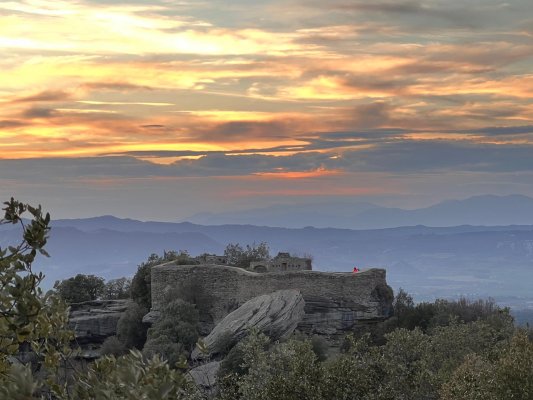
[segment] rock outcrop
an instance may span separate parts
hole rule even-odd
[[[96,300],[71,305],[70,309],[69,324],[70,328],[74,331],[77,342],[82,345],[93,344],[100,344],[108,337],[116,334],[118,321],[127,308],[130,300]]]
[[[217,379],[217,375],[220,368],[221,362],[219,361],[214,361],[199,366],[190,370],[188,373],[196,385],[201,387],[204,390],[208,391],[215,387]]]
[[[305,302],[299,290],[283,290],[256,297],[246,302],[240,307],[225,317],[203,341],[210,355],[217,354],[234,345],[246,336],[250,329],[255,329],[267,335],[273,340],[283,339],[291,334],[303,318]],[[194,350],[192,357],[196,358],[201,355],[198,350]]]
[[[390,316],[393,297],[392,290],[386,283],[386,271],[381,269],[371,269],[356,274],[307,271],[256,273],[233,267],[222,265],[197,265],[179,266],[172,263],[152,267],[152,315],[157,315],[162,305],[165,294],[168,289],[178,289],[186,283],[195,287],[199,287],[210,296],[210,305],[201,309],[202,331],[209,332],[229,314],[253,298],[280,290],[295,289],[299,290],[305,301],[305,315],[298,325],[296,330],[309,335],[317,334],[335,342],[349,332],[366,325],[382,321]]]

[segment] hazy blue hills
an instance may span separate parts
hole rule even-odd
[[[415,226],[383,229],[361,230],[310,227],[297,229],[246,225],[225,225],[213,226],[185,223],[145,222],[106,216],[86,219],[58,220],[53,222],[48,250],[51,255],[49,259],[40,258],[36,266],[47,274],[46,286],[50,287],[54,281],[80,273],[100,275],[108,279],[133,274],[137,265],[153,253],[161,253],[165,250],[188,250],[193,256],[204,252],[221,253],[227,243],[248,243],[265,241],[270,244],[273,253],[280,251],[313,254],[315,270],[350,271],[354,265],[364,268],[373,266],[386,268],[390,284],[395,288],[404,287],[420,299],[466,295],[474,297],[494,297],[504,302],[527,307],[529,303],[533,306],[531,287],[533,280],[533,225],[484,227],[480,226],[435,227]],[[20,231],[5,228],[0,231],[0,246],[4,247],[20,236]]]
[[[331,202],[327,203],[279,205],[236,212],[215,214],[209,213],[197,214],[187,219],[192,222],[211,225],[224,224],[249,224],[263,226],[303,227],[307,226],[348,228],[353,229],[370,229],[417,225],[434,226],[481,225],[485,226],[502,225],[525,225],[533,224],[533,198],[520,195],[499,196],[485,195],[473,197],[463,200],[455,200],[445,201],[429,207],[417,209],[388,208],[364,202],[348,203]]]
[[[386,268],[389,281],[394,288],[404,287],[420,299],[466,295],[474,297],[494,297],[505,303],[533,308],[533,294],[530,289],[533,278],[533,199],[522,196],[481,196],[459,201],[447,201],[425,209],[411,210],[389,209],[364,203],[329,209],[327,214],[319,215],[318,211],[326,206],[317,204],[304,207],[273,207],[263,210],[264,218],[276,211],[278,220],[273,217],[259,226],[250,224],[209,225],[186,222],[146,222],[109,216],[80,219],[54,220],[48,248],[51,258],[40,258],[36,266],[47,274],[46,287],[50,287],[56,279],[62,279],[79,273],[94,274],[109,278],[132,275],[138,265],[152,253],[161,253],[165,250],[188,250],[193,256],[204,252],[222,253],[227,243],[268,242],[274,255],[277,251],[287,251],[299,254],[307,253],[314,255],[314,267],[319,270],[350,271],[354,265],[364,268],[373,266]],[[350,219],[349,209],[356,211],[358,223],[363,224],[400,224],[405,222],[407,226],[375,229],[314,228],[306,225],[329,218],[340,223],[342,212]],[[268,227],[282,222],[286,210],[309,217],[301,223],[306,228]],[[20,232],[11,226],[0,226],[0,247],[5,247],[20,237]],[[498,226],[480,226],[481,219],[487,225],[502,223]],[[296,219],[285,221],[288,226],[298,220]],[[427,227],[421,224],[444,226]]]
[[[208,251],[220,250],[224,247],[202,233],[189,232],[185,233],[173,232],[161,233],[137,230],[130,231],[107,229],[100,227],[93,230],[78,229],[77,224],[85,227],[89,226],[88,220],[72,220],[71,226],[53,226],[47,246],[47,251],[52,257],[48,258],[40,257],[36,266],[46,274],[46,286],[50,287],[56,279],[62,279],[79,273],[100,275],[106,279],[132,275],[136,270],[138,264],[144,260],[152,253],[162,254],[163,250],[180,249],[187,249],[194,254],[198,254]],[[0,231],[0,246],[4,247],[20,237],[20,231],[16,229]]]

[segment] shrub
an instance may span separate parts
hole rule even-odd
[[[518,331],[505,347],[501,349],[498,356],[494,360],[474,354],[468,356],[462,365],[454,371],[451,378],[442,386],[441,395],[442,400],[472,400],[483,399],[492,400],[507,399],[528,400],[533,398],[533,343],[524,331]]]
[[[194,347],[199,337],[198,328],[198,312],[195,306],[180,299],[175,299],[166,304],[161,311],[161,317],[148,331],[148,340],[145,346],[145,350],[149,345],[151,352],[165,356],[164,352],[159,352],[159,349],[169,348],[174,353],[178,353],[183,356],[187,357]]]
[[[179,371],[170,369],[167,363],[157,356],[146,359],[137,351],[132,351],[129,355],[117,358],[110,356],[98,360],[90,366],[86,374],[82,375],[71,389],[71,399],[84,400],[152,399],[163,400],[200,400],[201,398],[196,389]]]
[[[382,378],[381,369],[379,365],[376,348],[371,348],[369,334],[359,339],[355,339],[352,335],[346,338],[348,351],[337,358],[324,364],[324,379],[325,381],[323,390],[324,398],[330,399],[343,400],[362,399],[375,398],[371,396],[379,390],[379,383]]]
[[[320,361],[325,361],[328,357],[328,345],[325,339],[319,336],[315,335],[310,339],[310,341],[311,347],[319,362]]]
[[[69,345],[74,335],[68,328],[68,318],[66,304],[53,293],[43,296],[39,286],[44,277],[41,273],[37,274],[33,272],[32,265],[38,254],[48,255],[44,248],[48,239],[50,215],[42,213],[41,207],[34,207],[19,202],[13,199],[5,203],[4,216],[0,220],[0,225],[8,224],[20,226],[22,237],[20,242],[0,250],[0,399],[28,399],[34,393],[62,395],[58,371],[64,360],[68,360],[71,352]],[[47,377],[46,381],[34,379],[30,365],[17,365],[14,360],[22,344],[34,353],[33,359],[38,361],[41,375]],[[31,214],[31,219],[23,222],[26,213]]]
[[[196,307],[198,318],[200,314],[206,316],[214,303],[214,297],[206,291],[205,287],[199,279],[195,277],[191,277],[180,283],[178,287],[168,290],[164,296],[163,303],[169,304],[175,300],[180,299],[187,303],[192,304]]]
[[[323,400],[324,374],[323,367],[318,361],[309,342],[290,341],[276,345],[270,350],[251,357],[249,353],[245,353],[244,361],[249,367],[248,373],[241,378],[239,384],[239,391],[245,400],[291,400],[295,399],[318,400]]]
[[[146,261],[140,264],[137,271],[132,280],[131,285],[131,298],[141,306],[149,310],[151,309],[151,268],[154,266],[173,261],[179,265],[192,264],[197,264],[198,262],[190,257],[186,251],[165,251],[163,255],[151,254]]]
[[[234,346],[229,352],[226,356],[221,363],[220,368],[218,374],[219,377],[224,377],[231,374],[244,375],[248,369],[244,365],[244,347],[241,343]]]
[[[107,338],[106,338],[102,346],[100,351],[102,355],[111,355],[118,356],[123,355],[127,353],[127,349],[123,343],[119,340],[117,336],[112,336]]]
[[[136,348],[141,349],[146,341],[148,326],[142,322],[142,318],[148,311],[140,305],[136,303],[131,303],[119,320],[117,324],[117,336],[127,349]]]
[[[174,341],[163,333],[161,335],[150,337],[147,341],[143,349],[142,353],[147,359],[157,356],[166,361],[172,368],[185,358],[186,353],[182,345]]]

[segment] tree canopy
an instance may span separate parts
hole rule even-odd
[[[68,303],[78,303],[86,301],[95,300],[101,297],[104,293],[105,285],[105,281],[103,278],[92,275],[87,275],[79,274],[74,277],[55,282],[54,287],[60,297]]]
[[[249,268],[250,262],[257,261],[266,259],[270,259],[270,250],[266,242],[262,242],[258,244],[254,243],[251,245],[247,244],[244,248],[238,243],[234,244],[232,243],[228,244],[223,254],[227,257],[227,263],[230,265],[243,268]]]

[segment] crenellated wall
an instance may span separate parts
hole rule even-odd
[[[202,311],[201,319],[205,325],[203,331],[208,332],[217,323],[229,313],[251,298],[283,289],[300,289],[305,301],[305,317],[297,329],[308,334],[335,335],[355,329],[360,325],[380,321],[388,317],[392,309],[392,289],[386,284],[386,272],[382,269],[371,269],[355,274],[312,271],[303,271],[268,273],[255,273],[238,268],[221,265],[202,265],[180,266],[169,263],[152,268],[152,315],[157,315],[165,294],[170,289],[178,290],[185,287],[196,287],[209,297],[209,306]]]

